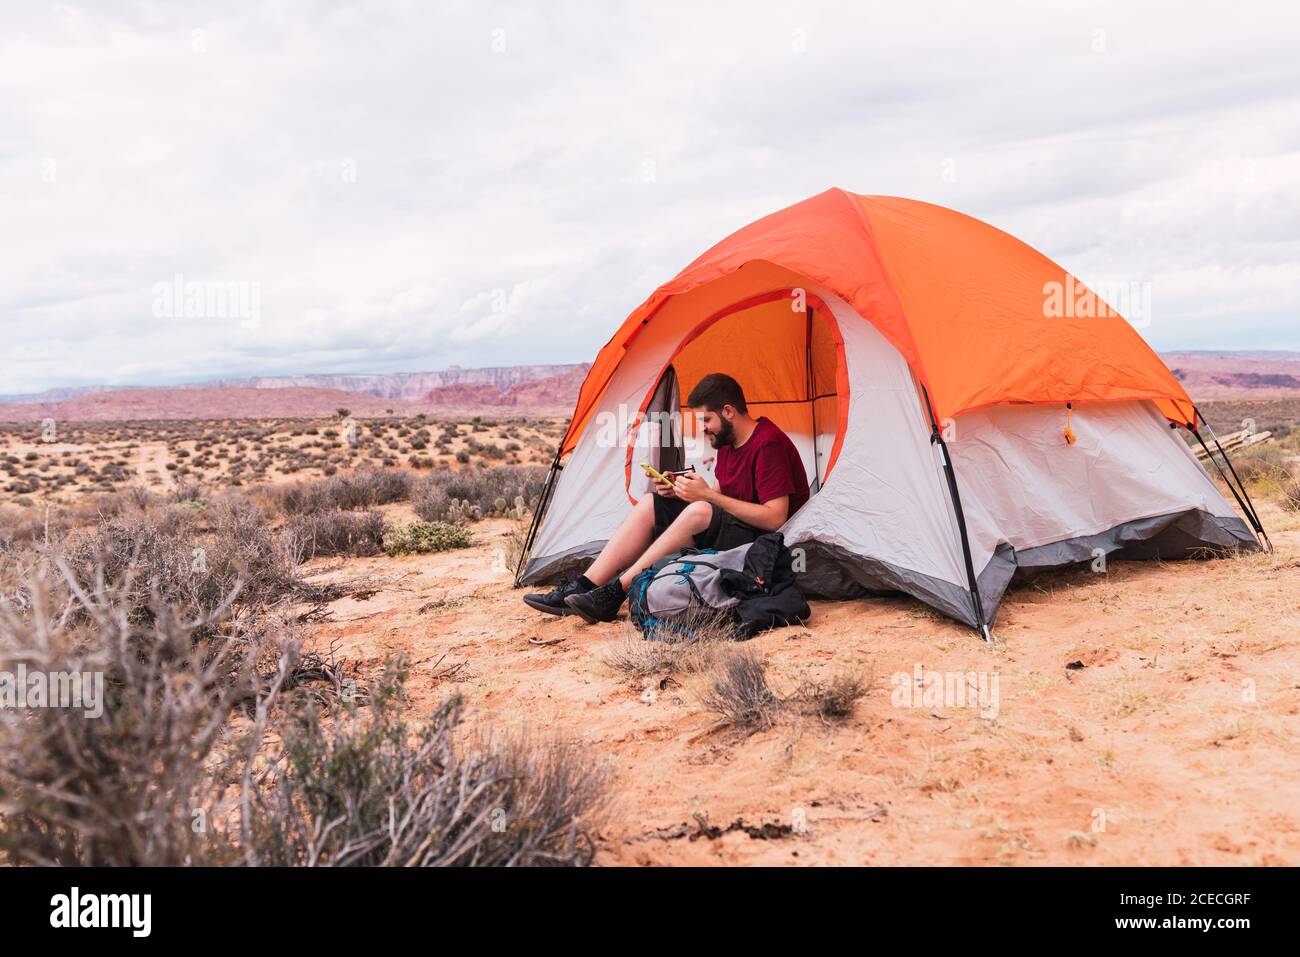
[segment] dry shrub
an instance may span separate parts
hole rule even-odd
[[[1280,504],[1286,510],[1294,512],[1300,512],[1300,474],[1289,471],[1280,486]]]
[[[145,511],[159,502],[158,497],[142,486],[128,486],[114,491],[97,494],[71,509],[71,519],[78,524],[91,524],[108,517],[118,516],[129,513]],[[183,484],[178,489],[194,488]],[[182,501],[182,497],[176,497],[172,501]]]
[[[809,680],[802,682],[791,696],[781,698],[768,682],[764,660],[755,652],[745,648],[721,655],[709,669],[709,684],[702,698],[703,705],[733,727],[752,731],[770,728],[788,714],[814,715],[827,724],[843,721],[851,717],[859,700],[869,693],[872,683],[871,675],[858,672],[841,672],[824,681]]]
[[[693,637],[674,641],[652,639],[650,635],[642,635],[629,620],[626,624],[625,638],[603,657],[605,664],[617,672],[637,680],[657,674],[694,674],[709,671],[728,651],[737,637],[735,623],[726,614],[693,606],[685,617],[684,623]]]
[[[783,704],[767,681],[766,666],[760,655],[748,648],[725,655],[711,669],[709,675],[710,683],[701,703],[734,727],[760,729],[773,727]]]
[[[409,473],[395,469],[365,471],[352,477],[353,486],[359,488],[368,505],[384,505],[409,499],[413,479]]]
[[[513,520],[506,535],[501,554],[505,568],[512,572],[518,567],[523,556],[530,522],[524,518]]]
[[[1242,481],[1253,484],[1272,483],[1278,481],[1285,473],[1286,454],[1277,442],[1267,441],[1230,454],[1233,468]]]
[[[344,865],[574,865],[591,863],[594,831],[607,807],[609,768],[577,743],[518,734],[492,735],[461,728],[462,703],[453,697],[417,727],[402,715],[402,669],[396,664],[364,693],[321,696],[308,688],[285,692],[290,682],[313,679],[301,667],[294,642],[279,641],[269,628],[255,636],[223,619],[229,601],[203,622],[187,622],[176,608],[157,603],[147,625],[136,621],[130,584],[84,590],[72,568],[47,566],[26,588],[31,603],[0,602],[0,670],[102,672],[102,714],[67,707],[0,712],[0,863],[116,866],[245,864]]]
[[[366,713],[341,700],[325,720],[317,708],[304,708],[283,728],[284,750],[267,785],[250,795],[250,863],[301,866],[581,865],[590,863],[594,852],[592,830],[602,818],[610,778],[608,768],[575,742],[536,739],[520,734],[498,737],[456,734],[463,714],[460,697],[451,697],[418,726],[410,726],[401,711],[402,666],[391,663],[384,677],[371,688]]]
[[[382,514],[374,511],[351,512],[329,511],[317,511],[294,516],[285,526],[284,533],[287,552],[302,561],[329,556],[365,556],[376,555],[382,550],[386,528]]]
[[[56,544],[64,538],[72,526],[64,509],[44,508],[26,508],[0,509],[0,552],[11,552],[35,545]]]
[[[417,482],[412,490],[411,505],[416,514],[423,520],[429,522],[447,521],[452,505],[452,496],[447,492],[445,484],[435,480],[447,473],[436,472]]]
[[[201,505],[211,495],[203,483],[181,479],[170,491],[165,497],[166,502],[173,504],[190,504]],[[143,497],[137,493],[136,508],[145,509],[155,500],[153,496],[142,489],[137,489],[138,493],[144,493]]]
[[[128,600],[132,622],[150,622],[157,600],[175,606],[191,617],[209,617],[234,593],[240,614],[262,610],[294,594],[300,586],[291,557],[282,549],[270,528],[268,515],[244,496],[227,495],[202,508],[171,506],[160,510],[128,511],[104,518],[93,530],[72,534],[53,555],[65,561],[85,590],[92,589],[97,578],[110,583],[129,582]]]
[[[96,526],[113,519],[128,520],[139,517],[160,506],[165,501],[142,486],[128,486],[115,491],[95,494],[71,506],[49,506],[0,511],[0,547],[14,549],[29,546],[58,546],[73,530]]]
[[[227,825],[232,808],[223,796],[238,779],[240,753],[228,720],[238,707],[268,701],[293,655],[292,646],[237,630],[203,643],[196,636],[220,631],[228,601],[197,622],[175,607],[155,602],[147,624],[141,623],[130,581],[112,588],[97,574],[94,588],[84,588],[79,575],[65,564],[56,572],[48,565],[29,582],[27,607],[0,601],[0,671],[71,672],[103,674],[101,715],[83,709],[46,707],[0,714],[0,858],[15,864],[112,866],[218,864],[237,861],[234,838]],[[268,658],[277,662],[271,680],[259,675],[258,663]]]
[[[291,668],[285,676],[282,685],[282,690],[297,692],[300,701],[309,700],[325,703],[331,698],[349,694],[357,696],[360,690],[356,686],[354,675],[355,664],[351,664],[337,655],[339,642],[335,641],[324,653],[314,650],[303,650],[294,658]]]
[[[513,466],[507,465],[482,469],[454,471],[440,470],[416,480],[411,493],[412,505],[417,515],[425,521],[447,521],[453,499],[478,507],[484,516],[500,511],[498,502],[512,503],[520,496],[529,510],[535,510],[548,470],[538,466]]]
[[[409,472],[393,469],[374,469],[316,481],[295,483],[277,490],[273,495],[279,509],[287,515],[308,515],[337,509],[346,510],[370,509],[376,506],[406,500],[410,495],[412,480]]]
[[[845,672],[834,675],[824,682],[811,680],[803,682],[796,691],[793,700],[804,713],[814,715],[826,723],[842,721],[852,716],[857,702],[870,691],[872,680],[868,675],[855,672]]]

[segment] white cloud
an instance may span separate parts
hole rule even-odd
[[[8,5],[0,16],[0,199],[0,329],[5,339],[5,393],[92,382],[167,382],[221,375],[313,371],[371,371],[589,359],[627,312],[704,248],[752,219],[833,185],[860,192],[900,194],[949,205],[1004,227],[1080,274],[1153,283],[1154,321],[1144,332],[1156,347],[1298,348],[1296,263],[1300,262],[1300,62],[1294,55],[1296,16],[1288,7],[1239,3],[1227,17],[1190,17],[1182,4],[926,5],[839,3],[334,3],[286,0],[270,3]],[[196,281],[257,283],[263,321],[161,319],[150,312],[150,288],[178,273]]]

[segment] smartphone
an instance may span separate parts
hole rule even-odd
[[[656,470],[648,463],[641,463],[641,466],[647,476],[660,482],[672,486],[672,479]]]
[[[695,472],[695,467],[691,465],[680,471],[672,471],[660,473],[647,463],[641,463],[641,466],[648,476],[662,482],[671,485],[676,477]]]

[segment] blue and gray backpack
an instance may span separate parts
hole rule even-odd
[[[648,640],[694,641],[702,628],[720,628],[732,632],[737,640],[746,639],[765,629],[804,622],[812,614],[802,593],[794,585],[791,556],[779,531],[762,535],[755,541],[724,551],[690,549],[664,558],[639,574],[632,582],[627,600],[632,621]]]

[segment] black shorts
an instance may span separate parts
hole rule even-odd
[[[695,547],[702,549],[728,550],[754,541],[765,531],[741,521],[716,505],[711,505],[712,515],[708,528],[694,536]],[[654,495],[654,538],[658,538],[684,510],[688,503],[679,498]]]

